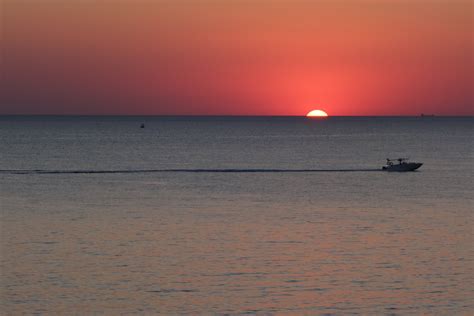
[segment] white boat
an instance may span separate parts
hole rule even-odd
[[[388,159],[387,157],[387,162],[385,166],[382,167],[382,170],[388,171],[401,172],[409,171],[413,171],[419,168],[423,165],[422,163],[414,162],[408,162],[408,158]],[[394,163],[394,161],[398,161],[398,163]]]

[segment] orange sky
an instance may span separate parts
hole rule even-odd
[[[473,115],[473,1],[466,0],[159,0],[1,0],[1,22],[2,84],[0,114],[154,114],[229,115],[303,115],[310,110],[320,108],[332,115],[418,115],[422,113],[445,115]]]

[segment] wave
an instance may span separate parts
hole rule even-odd
[[[116,174],[139,173],[304,173],[327,172],[364,172],[383,171],[380,169],[146,169],[124,170],[55,170],[33,169],[30,170],[26,169],[18,169],[14,170],[0,170],[0,174]]]

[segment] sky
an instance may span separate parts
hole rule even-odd
[[[0,0],[0,81],[0,114],[119,115],[304,115],[311,110],[322,109],[332,115],[418,115],[422,113],[441,115],[474,115],[473,48],[474,28],[473,23],[474,1],[470,0],[103,0]]]

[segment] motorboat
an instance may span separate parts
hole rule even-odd
[[[422,163],[414,162],[410,162],[409,163],[408,158],[404,158],[390,159],[387,158],[387,162],[385,166],[382,167],[382,170],[386,171],[403,172],[409,171],[413,171],[419,168],[424,164]],[[396,160],[399,163],[395,163]]]

